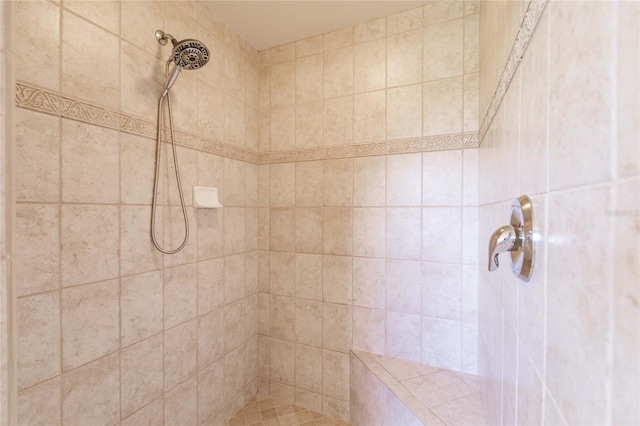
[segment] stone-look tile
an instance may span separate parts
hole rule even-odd
[[[367,308],[354,306],[353,309],[353,348],[374,353],[384,353],[385,349],[385,310]]]
[[[61,221],[61,257],[62,285],[66,286],[97,281],[118,276],[118,249],[119,243],[118,208],[114,206],[74,205],[63,205]]]
[[[436,318],[422,317],[422,363],[438,366],[458,371],[461,369],[461,323],[457,321]]]
[[[323,209],[320,207],[309,207],[305,208],[297,208],[295,221],[296,233],[296,242],[295,247],[297,252],[312,253],[322,253],[323,244],[322,241],[322,231]]]
[[[325,256],[323,258],[323,271],[322,275],[323,285],[323,301],[344,304],[351,304],[352,300],[352,258],[345,256]]]
[[[260,292],[258,295],[258,333],[261,335],[270,335],[270,297],[268,293],[264,293]]]
[[[296,148],[311,148],[323,145],[323,103],[320,101],[296,105],[295,128],[295,144]]]
[[[196,235],[197,241],[197,255],[198,259],[205,259],[222,256],[224,253],[224,246],[225,242],[224,237],[224,212],[229,210],[221,209],[199,209],[195,211],[197,231]]]
[[[196,372],[197,344],[197,321],[193,320],[164,332],[164,386],[165,392],[178,384]]]
[[[196,317],[197,313],[197,272],[196,264],[187,264],[170,268],[166,268],[164,272],[164,328],[170,328]]]
[[[164,415],[164,400],[162,396],[151,403],[137,411],[133,414],[122,421],[122,426],[140,426],[138,425],[150,426],[163,423]]]
[[[312,162],[299,162],[295,164],[295,202],[297,206],[323,206],[323,161],[314,161]]]
[[[66,93],[72,93],[79,98],[112,108],[118,108],[120,104],[119,41],[118,37],[68,12],[62,11],[62,91]],[[94,45],[99,45],[101,49],[95,49]]]
[[[245,208],[225,208],[224,215],[224,251],[225,255],[240,253],[246,251],[246,212]]]
[[[220,258],[207,261],[197,262],[197,310],[200,315],[221,307],[224,303],[224,258]]]
[[[380,38],[385,37],[386,33],[386,18],[383,17],[360,24],[354,27],[354,43],[359,43]]]
[[[62,379],[62,402],[63,424],[116,424],[120,418],[120,406],[119,395],[120,391],[119,362],[119,354],[114,354],[63,374]]]
[[[324,145],[347,145],[353,143],[353,97],[347,96],[342,98],[328,99],[324,102],[324,118],[322,132]]]
[[[365,258],[353,257],[353,302],[354,306],[358,306],[382,309],[385,309],[385,263],[384,259]]]
[[[416,83],[422,81],[423,42],[422,30],[417,30],[387,37],[387,87],[393,87]]]
[[[270,214],[270,249],[283,251],[290,250],[295,247],[295,226],[291,225],[295,223],[295,208],[272,208]]]
[[[475,393],[457,400],[441,404],[432,408],[432,411],[441,419],[448,424],[471,424],[481,426],[486,424],[483,413],[481,397],[479,393]]]
[[[278,339],[271,339],[270,354],[270,378],[284,384],[294,385],[295,381],[294,375],[295,353],[295,344],[290,342]]]
[[[278,46],[277,46],[270,49],[271,64],[276,64],[288,61],[295,59],[295,43],[290,43]]]
[[[423,86],[423,136],[457,133],[461,132],[463,127],[463,79],[459,77],[431,82],[425,82]]]
[[[479,72],[479,15],[478,13],[465,16],[464,21],[464,74]]]
[[[199,92],[197,102],[198,111],[207,111],[207,114],[199,113],[198,116],[197,128],[199,134],[203,134],[210,138],[222,141],[225,140],[225,125],[224,96],[224,92],[204,82],[200,81],[198,87]],[[247,109],[244,113],[248,114],[251,109]],[[197,153],[200,155],[204,153]]]
[[[379,91],[354,95],[354,143],[362,143],[380,141],[385,140],[386,93],[383,89]]]
[[[293,403],[295,396],[295,387],[291,386],[274,381],[271,381],[269,385],[269,394],[275,398],[282,400],[286,402]]]
[[[18,299],[17,304],[17,354],[18,390],[22,390],[60,374],[60,362],[61,350],[59,317],[60,313],[59,298],[58,292],[51,292]]]
[[[387,16],[387,34],[390,35],[422,28],[423,22],[423,12],[421,7],[412,9],[402,12]]]
[[[270,301],[271,332],[271,336],[292,341],[295,340],[295,299],[291,297],[281,296],[273,296],[272,294]]]
[[[463,151],[463,204],[466,206],[474,206],[478,205],[478,149],[467,149]]]
[[[18,296],[22,296],[38,292],[55,289],[60,286],[60,267],[59,236],[58,232],[59,224],[58,207],[54,205],[22,204],[17,204],[15,208],[15,236],[13,265],[15,277],[15,290]]]
[[[441,371],[425,376],[405,381],[401,383],[424,404],[429,408],[434,407],[443,403],[474,394],[474,390],[448,371]]]
[[[395,88],[387,90],[387,102],[386,133],[387,139],[396,139],[422,136],[422,84],[414,85]]]
[[[181,202],[179,194],[176,176],[173,150],[169,144],[163,144],[161,156],[161,170],[164,173],[163,180],[164,185],[162,191],[164,202],[168,205],[181,206]],[[186,205],[192,205],[192,191],[189,189],[197,183],[197,151],[177,146],[177,154],[184,199]]]
[[[62,353],[63,369],[68,370],[87,363],[119,349],[119,283],[117,279],[103,282],[65,289],[62,291],[61,302],[62,332]]]
[[[302,58],[296,61],[296,72],[295,76],[296,82],[296,102],[299,103],[321,100],[323,97],[323,55],[315,55]]]
[[[324,184],[324,193],[323,197],[325,206],[351,206],[353,201],[353,160],[349,159],[341,159],[339,160],[325,160],[323,163],[324,176],[323,180]]]
[[[322,393],[325,396],[343,401],[349,400],[349,355],[342,353],[326,350],[322,350]]]
[[[525,351],[520,346],[518,356],[518,395],[517,418],[518,424],[529,424],[542,423],[542,397],[543,399],[542,383]]]
[[[120,272],[124,275],[149,271],[162,268],[163,264],[163,260],[162,253],[154,247],[149,236],[149,219],[151,215],[151,208],[147,206],[120,206],[121,227],[120,232]],[[156,212],[156,219],[160,226],[156,225],[156,229],[159,228],[157,236],[158,241],[162,244],[163,240],[163,236],[161,230],[163,208],[158,208]]]
[[[271,106],[274,107],[290,105],[295,102],[295,78],[296,64],[294,60],[282,63],[271,66]]]
[[[384,423],[390,423],[397,422],[398,424],[409,425],[418,425],[423,423],[415,417],[412,413],[390,390],[386,390],[385,394],[384,417]],[[434,422],[433,424],[438,424]]]
[[[424,208],[422,214],[423,237],[422,240],[422,256],[423,260],[434,262],[440,262],[459,263],[462,249],[461,244],[462,235],[461,234],[461,209],[457,208]],[[447,244],[442,244],[443,241],[447,241]]]
[[[223,204],[228,207],[233,206],[244,206],[246,202],[246,183],[245,164],[240,161],[228,158],[224,158],[224,193]]]
[[[166,206],[163,213],[164,217],[164,248],[168,250],[175,250],[183,244],[186,235],[183,211],[181,207],[175,206]],[[197,233],[190,233],[185,247],[178,253],[164,256],[164,266],[169,267],[183,264],[195,261],[197,259],[198,243]],[[189,224],[196,224],[195,209],[187,206],[186,211]]]
[[[457,320],[461,320],[462,296],[462,270],[461,265],[429,263],[424,262],[422,270],[423,277],[422,282],[422,314],[431,317],[444,319]]]
[[[389,358],[379,362],[397,381],[403,381],[434,373],[440,370],[439,368],[406,360],[395,358]]]
[[[15,56],[16,63],[15,67],[16,73],[21,79],[49,89],[58,90],[60,86],[60,46],[59,42],[60,28],[60,8],[58,4],[45,3],[19,2],[15,8],[16,42],[26,51],[22,54]],[[32,31],[36,27],[41,31]]]
[[[448,2],[446,3],[431,3],[423,7],[423,19],[424,25],[432,25],[440,22],[452,20],[463,16],[464,2]]]
[[[225,352],[228,353],[242,344],[246,339],[246,328],[245,321],[247,314],[244,309],[244,302],[241,300],[225,306],[223,311],[224,315],[224,342]]]
[[[223,383],[224,377],[223,364],[220,362],[216,362],[199,372],[197,382],[198,424],[222,424],[224,421],[224,401],[223,394],[224,388],[219,384]]]
[[[301,40],[300,40],[295,43],[296,57],[299,58],[312,55],[318,54],[323,52],[323,35],[319,35],[317,36],[311,37]]]
[[[163,15],[164,3],[148,3],[126,2],[121,5],[121,29],[123,38],[150,53],[156,55],[158,51],[157,41],[152,38],[150,39],[149,34],[153,34],[156,29],[162,27],[164,22]]]
[[[385,173],[385,157],[380,156],[378,157],[372,157],[354,158],[354,173],[353,180],[354,194],[353,199],[354,206],[385,206],[385,181],[386,177]]]
[[[296,192],[295,188],[296,180],[296,163],[288,163],[286,164],[275,164],[270,166],[270,178],[269,182],[270,190],[270,207],[290,207],[295,205],[296,197],[295,199]]]
[[[148,95],[152,93],[161,93],[164,86],[163,76],[164,72],[164,63],[158,60],[156,56],[138,47],[123,41],[121,47],[121,85],[120,89],[121,105],[122,112],[145,118],[157,117],[157,106],[158,100],[153,96]],[[118,8],[118,13],[120,8],[118,3],[114,2]],[[78,4],[84,3],[78,0]]]
[[[261,292],[269,292],[270,288],[269,253],[268,251],[258,251],[258,290]]]
[[[323,383],[323,351],[319,348],[297,344],[295,347],[295,383],[296,387],[307,391],[316,393],[321,392]]]
[[[351,306],[329,303],[323,303],[323,348],[347,353],[351,349],[352,335],[352,310]]]
[[[121,403],[122,417],[125,418],[132,414],[140,408],[146,405],[163,393],[163,346],[162,335],[158,335],[127,348],[123,349],[120,356],[121,370]]]
[[[120,314],[121,342],[123,346],[136,342],[162,331],[163,327],[163,276],[161,270],[121,278],[120,305]]]
[[[329,51],[324,53],[324,68],[323,91],[324,98],[331,98],[341,96],[349,95],[353,93],[353,47],[345,47],[340,49]],[[325,51],[327,50],[326,37],[325,38]]]
[[[318,301],[301,299],[296,299],[295,304],[295,334],[297,342],[318,347],[322,345],[322,302]]]
[[[398,313],[391,311],[387,311],[386,316],[386,326],[385,353],[389,356],[420,362],[421,358],[421,327],[420,316],[410,314]]]
[[[295,253],[279,252],[270,252],[270,293],[276,295],[291,296],[295,296]]]
[[[477,131],[479,126],[478,106],[479,102],[479,74],[464,76],[464,82],[463,95],[464,99],[463,112],[463,132]]]
[[[335,49],[351,45],[353,42],[353,27],[347,27],[345,28],[326,33],[323,36],[324,39],[323,44],[324,51],[332,50]]]
[[[353,213],[351,208],[341,207],[324,207],[323,236],[324,253],[336,255],[351,255],[352,251],[353,219]]]
[[[245,102],[246,82],[246,65],[244,59],[240,54],[229,48],[226,52],[224,59],[225,63],[225,91],[236,99]]]
[[[420,154],[404,154],[398,155],[388,156],[386,162],[386,177],[387,181],[386,188],[386,200],[387,206],[417,206],[421,205],[421,190],[422,160]]]
[[[386,82],[386,39],[380,39],[360,44],[354,46],[354,93],[368,92],[373,90],[384,89]]]
[[[296,113],[296,108],[293,106],[286,106],[288,107],[274,108],[271,112],[271,132],[270,136],[271,144],[271,151],[283,151],[295,149]]]
[[[18,393],[17,406],[17,419],[20,424],[47,425],[53,425],[57,426],[61,425],[60,388],[60,378],[56,377],[50,380],[29,388],[22,392]]]
[[[121,132],[119,136],[120,138],[120,201],[124,204],[151,204],[152,200],[155,169],[155,155],[156,145],[155,141],[139,136]],[[163,193],[164,188],[162,172],[159,178],[160,186],[158,193],[159,200],[164,200]]]
[[[218,309],[198,318],[198,341],[197,345],[198,359],[198,368],[202,368],[211,364],[222,356],[224,351],[223,339],[224,335],[224,318],[222,309]]]
[[[423,205],[428,206],[457,206],[462,204],[462,189],[463,185],[462,166],[462,157],[463,153],[460,149],[451,151],[431,152],[423,154],[423,172],[422,176],[423,184]]]
[[[225,95],[224,104],[224,127],[225,142],[238,147],[244,148],[246,139],[246,105],[242,102],[237,100],[229,95]],[[188,95],[184,97],[188,99]]]
[[[254,164],[246,164],[245,172],[246,186],[246,207],[251,207],[253,208],[258,207],[258,189],[259,181],[258,183],[259,175],[258,166]]]
[[[15,184],[14,188],[16,201],[51,202],[59,202],[60,192],[60,118],[20,109],[15,110]],[[20,3],[18,10],[23,9],[27,10],[38,5],[45,7],[45,3]]]
[[[323,258],[321,255],[307,254],[296,254],[296,272],[295,276],[296,296],[300,298],[318,300],[322,300],[322,278]]]
[[[164,422],[167,424],[178,425],[197,424],[197,380],[195,376],[177,386],[173,389],[165,393],[164,398]]]
[[[353,211],[353,254],[357,256],[374,257],[381,258],[385,256],[385,210],[382,208],[355,208]]]
[[[387,260],[386,267],[386,284],[385,293],[387,310],[404,313],[418,314],[422,314],[422,267],[421,262],[417,261],[391,260]]]
[[[424,58],[427,58],[423,71],[423,80],[434,80],[452,77],[463,74],[463,18],[450,21],[441,23],[425,27],[424,34]],[[477,33],[475,38],[477,41]]]
[[[322,412],[325,413],[329,416],[339,419],[346,422],[350,417],[349,411],[350,409],[349,402],[335,399],[325,396],[324,396],[322,400]]]
[[[387,258],[403,259],[420,259],[420,254],[421,237],[420,232],[421,227],[420,212],[420,208],[388,208],[386,212],[386,254]]]

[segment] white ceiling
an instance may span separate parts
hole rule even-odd
[[[406,1],[402,0],[374,1],[316,1],[272,1],[268,0],[256,1],[237,0],[233,1],[219,1],[213,0],[201,2],[209,9],[257,49],[261,50],[299,40],[312,36],[354,25],[426,4],[429,1]]]

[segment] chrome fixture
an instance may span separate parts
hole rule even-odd
[[[489,271],[494,271],[498,269],[499,265],[498,255],[505,252],[510,252],[511,256],[512,269],[516,277],[528,282],[532,276],[535,258],[534,253],[534,220],[533,205],[530,197],[525,194],[515,199],[511,207],[511,213],[510,224],[499,228],[492,235],[489,244],[489,256],[488,267]]]
[[[157,115],[158,119],[157,130],[156,164],[152,204],[151,229],[151,236],[154,246],[164,254],[175,254],[185,247],[189,238],[189,225],[186,207],[184,199],[180,176],[175,139],[171,101],[169,93],[171,88],[177,80],[179,74],[182,69],[190,70],[197,69],[207,64],[210,58],[209,50],[201,41],[190,39],[186,39],[179,42],[171,35],[165,33],[161,30],[156,30],[155,36],[160,45],[165,46],[170,39],[174,47],[171,56],[165,65],[165,72],[166,84],[159,98]],[[178,190],[181,203],[185,229],[184,240],[178,248],[172,250],[161,247],[158,242],[155,233],[155,227],[157,204],[157,195],[160,170],[160,160],[162,148],[162,135],[164,127],[162,121],[162,108],[165,98],[167,102],[170,135]],[[174,69],[170,74],[169,69],[172,62],[174,63]]]

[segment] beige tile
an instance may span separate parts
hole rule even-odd
[[[387,22],[387,34],[390,35],[422,28],[423,22],[423,14],[422,7],[412,9],[391,15],[386,18]]]
[[[261,292],[269,292],[270,288],[269,253],[270,252],[262,250],[258,252],[258,290]]]
[[[164,86],[164,63],[154,55],[138,47],[123,41],[121,47],[121,88],[120,86],[121,108],[123,112],[148,119],[157,119],[158,97]],[[78,0],[77,4],[85,3]],[[99,2],[100,5],[107,2]],[[149,96],[153,93],[157,96]]]
[[[344,421],[348,421],[349,417],[349,402],[335,399],[324,396],[322,402],[323,406],[322,412],[334,418],[341,419],[337,421],[337,422]],[[325,420],[330,423],[336,424],[336,420],[330,419],[322,419],[322,418],[315,423],[320,424]]]
[[[223,204],[228,207],[231,206],[244,206],[246,202],[246,183],[245,164],[239,161],[228,158],[224,158],[224,193]]]
[[[240,253],[246,250],[246,208],[225,208],[224,215],[224,251],[225,255]]]
[[[62,90],[66,93],[71,93],[79,98],[112,108],[118,108],[120,104],[119,41],[118,37],[64,10],[62,17]],[[95,50],[94,45],[99,45],[101,49]]]
[[[322,206],[324,202],[323,199],[323,161],[313,161],[311,162],[297,162],[295,165],[295,200],[297,206]]]
[[[216,29],[210,28],[209,23],[216,25],[217,18],[210,13],[204,6],[200,6],[199,10],[202,16],[198,23],[198,39],[202,40],[208,48],[210,53],[210,59],[206,67],[198,70],[197,76],[199,84],[203,82],[209,84],[218,89],[224,89],[224,59],[225,45],[221,38],[216,33]]]
[[[336,255],[352,255],[353,215],[352,208],[340,207],[324,207],[323,236],[324,253]]]
[[[122,421],[122,426],[137,426],[139,425],[150,426],[162,423],[164,417],[163,408],[164,402],[162,396]]]
[[[295,144],[296,148],[310,148],[322,146],[323,142],[323,102],[319,101],[296,105],[295,130]]]
[[[295,373],[296,387],[311,392],[320,392],[322,389],[322,349],[303,345],[296,345],[295,364]]]
[[[17,419],[20,424],[61,425],[60,388],[60,377],[55,378],[32,387],[22,392],[18,393],[17,400]]]
[[[463,128],[464,132],[475,131],[478,129],[479,125],[478,109],[479,99],[479,78],[477,73],[473,75],[464,76],[464,107]]]
[[[38,292],[59,288],[60,284],[59,245],[60,240],[58,232],[59,226],[58,206],[53,205],[17,204],[15,208],[15,233],[13,263],[15,282],[15,290],[18,296],[22,296]]]
[[[354,206],[385,206],[385,189],[386,181],[385,168],[386,157],[364,157],[362,158],[354,158]]]
[[[386,267],[386,284],[385,293],[387,310],[404,313],[418,314],[422,314],[422,267],[421,262],[417,261],[391,260],[387,260]]]
[[[258,207],[269,207],[270,199],[270,165],[259,165],[258,168]]]
[[[463,123],[463,79],[460,77],[450,79],[424,83],[423,104],[423,134],[426,136],[444,134],[457,133],[462,131]]]
[[[211,364],[220,358],[224,353],[223,337],[224,333],[223,326],[224,322],[223,309],[218,309],[198,318],[198,341],[197,345],[198,361],[198,368],[201,369]]]
[[[385,308],[385,259],[364,258],[354,257],[353,262],[353,302],[354,306],[358,306],[383,309]]]
[[[422,89],[421,85],[413,85],[409,86],[387,89],[387,110],[386,123],[387,139],[394,139],[414,137],[420,136],[422,132]]]
[[[352,258],[345,256],[329,256],[325,255],[323,258],[323,271],[322,275],[323,283],[323,301],[344,304],[351,304],[352,300],[352,279],[353,273]]]
[[[163,181],[164,183],[162,191],[164,202],[169,205],[179,206],[181,205],[176,176],[173,151],[170,144],[163,144],[163,150],[161,158],[161,169],[164,173]],[[177,146],[177,154],[184,199],[186,205],[192,205],[192,192],[190,188],[197,183],[197,151]]]
[[[245,102],[246,82],[246,65],[244,59],[240,54],[231,49],[227,49],[225,53],[225,91],[239,101]]]
[[[464,74],[479,72],[479,14],[473,14],[464,17]]]
[[[129,2],[121,3],[122,31],[123,38],[141,48],[152,54],[157,55],[158,51],[158,45],[156,40],[152,36],[156,29],[163,27],[163,16],[164,2],[148,2],[150,3]]]
[[[120,387],[119,366],[119,354],[113,354],[64,374],[62,378],[62,402],[63,424],[75,423],[80,424],[116,424],[119,420],[120,405],[119,396]]]
[[[353,159],[339,159],[337,160],[325,160],[323,163],[324,179],[324,194],[323,198],[325,206],[351,206],[353,202]]]
[[[21,109],[16,109],[15,130],[15,186],[14,186],[16,201],[51,202],[58,202],[60,195],[60,119],[58,118]],[[27,3],[20,3],[23,8]],[[33,5],[41,3],[28,3]]]
[[[353,27],[348,27],[341,29],[330,32],[328,32],[323,35],[324,41],[324,49],[325,51],[339,48],[351,45],[353,42]]]
[[[123,346],[139,341],[162,331],[163,310],[162,274],[161,270],[128,277],[121,278],[120,301],[120,315],[121,341]]]
[[[120,135],[120,201],[124,204],[145,204],[150,205],[152,201],[155,169],[155,158],[156,142],[143,137],[122,132],[121,131]],[[163,182],[162,170],[159,179],[160,186],[159,191],[159,200],[164,200],[163,193],[165,189]]]
[[[297,298],[295,304],[295,333],[297,342],[318,347],[322,345],[322,302],[315,300],[309,300]]]
[[[197,277],[196,264],[187,264],[164,269],[164,328],[170,328],[196,317],[197,313]]]
[[[295,81],[296,87],[296,102],[300,103],[321,100],[323,97],[323,55],[308,56],[297,60],[296,65]]]
[[[322,235],[323,208],[319,207],[308,207],[306,208],[297,208],[295,221],[296,231],[296,243],[295,247],[297,252],[312,253],[322,253],[323,246]]]
[[[60,339],[60,309],[58,292],[51,292],[18,299],[16,324],[17,328],[17,360],[18,390],[23,390],[38,383],[58,375],[60,371],[61,344]]]
[[[430,317],[454,320],[461,320],[462,296],[462,270],[459,265],[447,264],[423,263],[423,280],[422,313]]]
[[[422,80],[423,44],[422,30],[419,30],[387,37],[387,87],[393,87],[406,85],[416,83]]]
[[[386,33],[386,18],[383,17],[360,24],[354,27],[354,43],[360,43],[379,38],[385,37]]]
[[[458,208],[423,208],[422,227],[422,256],[423,260],[435,262],[442,262],[459,263],[462,253],[461,242],[461,210]],[[444,246],[438,242],[448,240],[448,244]]]
[[[423,205],[428,206],[456,206],[462,204],[462,156],[463,152],[459,150],[423,153],[423,170],[422,174],[423,186]]]
[[[289,61],[295,59],[295,43],[289,43],[277,46],[270,49],[270,54],[271,64],[275,64],[284,62]]]
[[[374,257],[383,258],[385,255],[385,210],[382,208],[355,208],[353,211],[353,254],[356,256]]]
[[[423,70],[423,79],[427,81],[448,78],[461,75],[463,74],[463,62],[464,58],[463,47],[463,19],[455,19],[457,20],[448,21],[425,27],[424,32],[424,57],[429,59],[425,62]]]
[[[198,377],[197,391],[198,411],[198,420],[199,424],[207,423],[216,424],[223,423],[224,412],[223,407],[224,402],[223,393],[223,387],[219,385],[224,381],[223,363],[217,362],[199,372]]]
[[[270,138],[272,151],[283,151],[290,150],[295,148],[296,125],[296,108],[293,106],[289,106],[285,107],[271,109],[271,133]]]
[[[453,370],[460,371],[461,367],[461,323],[458,321],[427,317],[422,317],[422,363],[447,368]]]
[[[420,208],[388,208],[386,214],[386,254],[387,258],[405,259],[420,259],[420,252],[421,236],[419,231],[421,226]]]
[[[388,156],[386,160],[386,202],[388,206],[419,206],[421,203],[421,187],[420,183],[422,172],[422,159],[420,154],[405,154],[399,155]]]
[[[224,294],[225,304],[239,300],[245,296],[245,278],[246,264],[245,253],[224,257]]]
[[[270,243],[270,208],[260,208],[258,212],[258,248],[261,250],[268,250]]]
[[[298,58],[317,54],[322,53],[323,49],[323,35],[317,35],[319,36],[310,37],[296,42],[295,46],[296,52],[296,56]]]
[[[197,209],[195,212],[196,223],[193,225],[197,231],[195,236],[197,240],[197,259],[205,259],[222,256],[224,253],[224,225],[225,211],[229,211],[229,209]]]
[[[452,401],[473,394],[473,389],[468,386],[454,376],[449,372],[443,371],[426,376],[404,381],[403,385],[417,397],[422,403],[431,408],[446,402]]]
[[[224,342],[225,352],[228,353],[240,346],[245,340],[245,318],[247,314],[244,309],[244,304],[242,300],[224,306]]]
[[[175,250],[182,244],[186,236],[183,211],[181,207],[175,206],[168,206],[164,208],[164,248],[168,250]],[[186,246],[178,253],[164,256],[164,261],[165,267],[174,266],[195,261],[197,257],[198,242],[197,233],[190,233]],[[197,223],[195,217],[195,210],[191,207],[186,207],[188,222],[192,228]]]
[[[60,45],[59,41],[60,31],[60,10],[59,5],[48,2],[18,2],[15,8],[14,17],[16,44],[21,46],[21,54],[15,56],[15,70],[20,79],[49,89],[60,90]],[[39,31],[34,31],[35,27]]]
[[[161,252],[154,247],[149,237],[149,228],[150,224],[149,219],[151,215],[151,208],[147,206],[122,206],[120,209],[120,215],[122,223],[120,231],[120,273],[126,275],[134,273],[138,273],[161,268],[163,264],[163,258]],[[162,218],[163,208],[158,208],[156,213],[158,222],[162,224]],[[160,226],[157,237],[161,244],[163,240],[161,225]]]
[[[421,358],[421,317],[416,315],[386,311],[386,322],[385,354],[389,356],[420,362]]]
[[[295,245],[295,227],[290,225],[294,223],[295,217],[295,208],[272,208],[270,215],[270,248],[273,250],[291,250]]]
[[[295,340],[295,300],[293,297],[279,296],[272,295],[270,301],[271,332],[271,336],[277,338],[286,339],[291,341]]]
[[[323,94],[325,98],[331,98],[341,96],[349,95],[353,93],[353,47],[345,47],[327,52],[326,34],[325,37],[324,71],[323,86]]]
[[[284,164],[272,164],[270,170],[270,207],[290,207],[295,205],[296,197],[296,163],[286,163]]]
[[[246,121],[245,117],[246,111],[246,105],[241,101],[239,101],[229,95],[225,95],[224,103],[225,129],[225,142],[238,147],[244,148],[246,139]],[[185,126],[185,128],[192,128],[196,127],[193,124]],[[175,110],[179,110],[177,106]]]
[[[439,22],[448,21],[463,16],[463,11],[464,3],[460,1],[452,1],[454,2],[431,3],[423,7],[423,21],[425,25],[432,25]]]
[[[164,398],[164,420],[166,424],[180,425],[197,424],[197,378],[194,376],[173,389],[165,393]]]
[[[271,294],[287,296],[295,296],[295,253],[279,252],[270,252],[270,290]]]
[[[323,383],[322,391],[323,395],[343,401],[349,399],[349,355],[342,353],[326,350],[322,350],[322,363]]]
[[[225,118],[224,103],[225,97],[221,90],[202,82],[198,82],[198,88],[199,92],[197,97],[198,113],[197,129],[199,134],[221,141],[225,141]],[[249,114],[249,109],[246,109],[245,114]],[[202,113],[207,110],[207,113]]]
[[[351,306],[331,303],[323,303],[323,348],[347,353],[351,347],[352,339],[352,310]]]
[[[374,353],[384,353],[385,349],[385,314],[384,310],[375,309],[353,306],[353,348]]]
[[[193,320],[168,330],[164,331],[164,386],[165,392],[178,384],[196,372],[197,344],[197,321]]]
[[[411,361],[395,358],[390,358],[379,362],[397,381],[403,381],[426,375],[431,374],[440,370],[439,368]]]
[[[323,130],[322,130],[324,145],[332,146],[335,145],[347,145],[353,142],[353,96],[346,96],[344,97],[328,99],[324,101],[323,124]]]
[[[322,256],[320,255],[298,253],[296,256],[296,296],[301,298],[317,300],[322,300]]]
[[[271,107],[277,107],[284,106],[293,104],[295,101],[295,83],[296,61],[290,61],[271,66]]]
[[[119,346],[119,284],[117,279],[104,282],[69,288],[62,291],[61,302],[62,350],[63,369],[68,370],[79,366],[117,350]]]
[[[120,361],[121,365],[121,401],[122,417],[127,417],[159,396],[163,393],[163,349],[162,335],[158,335],[152,338],[148,339],[122,350]]]
[[[354,142],[359,143],[379,141],[385,140],[386,94],[385,90],[361,94],[354,96]]]
[[[374,90],[384,89],[386,84],[386,39],[383,38],[356,45],[354,47],[354,93],[366,92]]]
[[[224,258],[219,258],[206,261],[197,262],[197,274],[198,314],[203,314],[222,306],[224,302]]]
[[[270,356],[270,378],[284,384],[294,385],[295,344],[279,339],[271,339]]]

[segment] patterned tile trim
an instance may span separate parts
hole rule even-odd
[[[478,133],[462,133],[409,139],[358,145],[335,146],[314,148],[290,151],[274,152],[263,153],[259,155],[259,164],[265,164],[284,163],[302,161],[320,160],[395,154],[470,148],[478,147]]]
[[[546,5],[548,0],[531,0],[518,32],[511,51],[497,87],[480,127],[479,134],[479,144],[481,144],[495,116],[506,93],[524,54],[525,50]]]
[[[42,89],[30,86],[22,82],[16,82],[16,92],[15,101],[17,107],[62,117],[133,134],[153,139],[156,137],[156,123],[74,99]],[[257,153],[229,145],[217,140],[200,137],[196,135],[179,130],[175,132],[177,145],[197,149],[230,158],[255,164],[259,161]],[[168,130],[165,128],[163,139],[168,140]]]

